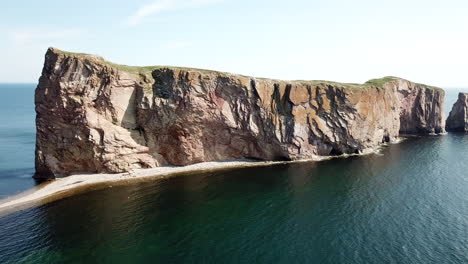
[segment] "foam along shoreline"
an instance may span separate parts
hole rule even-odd
[[[387,144],[384,144],[376,148],[366,150],[359,154],[347,154],[336,156],[328,156],[316,157],[316,159],[288,161],[262,161],[244,160],[222,161],[204,162],[180,167],[174,166],[165,166],[154,168],[144,169],[140,169],[129,172],[114,174],[77,174],[55,179],[37,186],[31,189],[16,195],[0,200],[0,215],[44,204],[72,196],[72,195],[96,189],[100,189],[114,185],[124,184],[137,181],[161,179],[183,174],[196,173],[238,168],[257,167],[305,162],[314,162],[337,158],[344,158],[352,156],[360,156],[372,154],[379,154]],[[400,143],[405,138],[400,138],[392,144]]]

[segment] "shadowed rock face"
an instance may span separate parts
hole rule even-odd
[[[468,93],[459,93],[458,99],[453,106],[446,123],[446,127],[447,131],[462,132],[468,132]]]
[[[400,104],[400,133],[409,135],[422,134],[437,134],[445,132],[445,122],[443,110],[443,105],[445,98],[445,93],[442,89],[431,87],[402,80],[399,80],[397,86]]]
[[[46,55],[43,72],[38,85],[35,98],[37,117],[36,169],[38,178],[82,172],[121,172],[164,165],[185,165],[197,162],[246,158],[273,160],[317,159],[321,156],[360,153],[383,143],[395,140],[400,133],[413,134],[444,132],[443,106],[444,94],[443,90],[392,77],[370,81],[365,84],[345,84],[321,81],[284,81],[256,78],[211,71],[170,67],[131,67],[112,64],[97,56],[67,53],[51,48]]]

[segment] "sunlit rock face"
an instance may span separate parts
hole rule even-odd
[[[468,132],[468,93],[459,93],[458,99],[453,106],[446,123],[446,127],[447,131],[462,132]]]
[[[170,67],[134,67],[112,64],[97,56],[64,52],[50,47],[46,54],[44,67],[35,96],[37,119],[36,168],[37,177],[51,177],[83,172],[107,172],[114,173],[166,165],[186,165],[200,162],[238,159],[279,160],[317,159],[323,156],[360,153],[396,139],[401,134],[423,134],[444,132],[443,103],[445,94],[441,89],[414,83],[394,77],[372,80],[364,84],[348,84],[320,81],[285,81],[257,78],[205,70]]]

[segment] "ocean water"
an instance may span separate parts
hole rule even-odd
[[[189,175],[155,181],[118,186],[107,185],[104,189],[92,191],[40,206],[0,216],[0,263],[468,263],[468,135],[451,133],[444,136],[415,137],[385,148],[378,154],[319,162],[301,163],[260,168],[248,168]],[[0,190],[4,196],[35,186],[29,176],[33,174],[34,118],[32,103],[33,85],[2,85],[1,109]],[[456,92],[448,92],[448,100],[456,101]],[[4,126],[5,122],[11,122],[12,126]]]
[[[34,95],[35,84],[0,84],[0,199],[33,187],[35,183],[31,178],[34,173],[35,124]]]

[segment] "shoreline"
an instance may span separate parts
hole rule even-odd
[[[114,174],[101,174],[97,173],[89,174],[76,174],[56,179],[49,181],[16,195],[0,200],[0,216],[5,214],[48,203],[62,199],[83,192],[100,189],[106,185],[111,188],[113,183],[117,185],[133,182],[148,180],[157,180],[175,176],[188,174],[239,168],[258,167],[291,163],[288,161],[262,161],[234,160],[232,161],[222,161],[204,162],[180,167],[174,166],[164,166],[155,168],[143,169],[139,169],[134,171]],[[313,160],[305,160],[301,162],[309,162]]]
[[[363,156],[371,154],[379,154],[384,147],[393,144],[398,144],[405,140],[405,137],[400,137],[394,142],[383,144],[374,148],[364,150],[361,154],[345,154],[337,156],[321,156],[313,159],[286,161],[263,161],[245,160],[215,161],[198,163],[185,166],[166,166],[144,169],[140,169],[129,172],[110,174],[90,173],[72,175],[61,178],[57,178],[39,185],[23,192],[0,200],[0,216],[25,209],[45,204],[85,192],[102,189],[107,187],[111,189],[112,185],[121,185],[133,182],[149,180],[156,180],[183,175],[206,172],[240,168],[259,167],[308,162],[316,162],[338,158],[346,158],[356,156]]]

